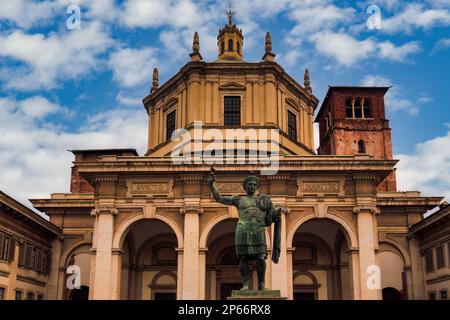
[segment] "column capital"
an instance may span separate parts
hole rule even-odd
[[[381,213],[380,212],[379,208],[375,206],[365,205],[361,205],[363,206],[355,206],[353,209],[353,213],[358,214],[362,211],[368,211],[374,215],[377,214]]]
[[[180,214],[194,213],[199,215],[203,213],[203,209],[201,206],[189,205],[185,205],[187,206],[182,206],[180,209]]]
[[[93,216],[98,216],[102,214],[110,214],[114,216],[118,215],[118,211],[116,208],[112,207],[99,207],[92,209],[90,215]]]

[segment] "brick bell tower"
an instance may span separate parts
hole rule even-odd
[[[319,123],[319,129],[320,145],[317,152],[321,155],[347,155],[368,154],[379,160],[392,160],[391,129],[385,115],[384,96],[390,87],[350,87],[330,86],[315,121]],[[395,172],[392,172],[378,187],[378,191],[396,191],[396,181]]]

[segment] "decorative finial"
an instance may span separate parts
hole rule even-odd
[[[195,62],[203,60],[202,59],[202,55],[201,57],[200,50],[199,37],[198,32],[195,32],[193,40],[193,44],[192,48],[193,52],[190,54],[191,60],[191,61]]]
[[[192,49],[194,53],[199,53],[200,49],[199,42],[199,37],[198,32],[195,32],[193,41],[193,45]]]
[[[159,86],[159,73],[157,68],[155,67],[153,71],[153,78],[151,90],[151,93],[155,91]]]
[[[231,3],[228,11],[226,11],[226,12],[228,19],[228,25],[232,25],[233,23],[232,19],[233,17],[236,13],[235,11],[232,11],[232,8]]]
[[[272,43],[271,36],[270,32],[267,32],[266,34],[266,38],[265,49],[266,53],[268,53],[272,52]]]
[[[265,49],[265,53],[262,59],[265,62],[273,62],[276,55],[272,51],[272,41],[270,32],[267,32],[266,35]]]
[[[304,85],[305,89],[311,93],[312,93],[312,91],[310,79],[309,69],[307,68],[305,69],[304,78]]]

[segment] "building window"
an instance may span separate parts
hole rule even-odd
[[[436,295],[433,291],[433,293],[430,293],[428,294],[429,300],[436,300]]]
[[[354,107],[354,118],[362,118],[362,101],[361,99],[357,99],[355,102]]]
[[[426,272],[428,273],[434,271],[434,267],[433,254],[432,249],[429,249],[425,254]]]
[[[27,300],[34,300],[34,293],[32,292],[28,292],[27,295]]]
[[[175,110],[167,114],[166,123],[166,140],[170,140],[173,132],[175,131],[176,125],[176,112]]]
[[[365,142],[363,140],[359,140],[358,143],[358,153],[364,153],[362,154],[366,153],[366,151]]]
[[[441,290],[440,293],[440,299],[443,300],[447,300],[447,290]]]
[[[1,287],[0,288],[0,300],[4,300],[5,298],[5,288]]]
[[[0,232],[0,260],[4,260],[5,261],[10,262],[14,260],[15,246],[15,238],[14,238],[10,235]]]
[[[436,251],[437,269],[440,269],[445,267],[444,247],[444,246],[445,245],[442,245],[438,247],[437,246]]]
[[[43,300],[43,294],[38,294],[37,296],[37,300]]]
[[[363,98],[358,98],[354,99],[352,98],[348,98],[345,102],[345,108],[346,118],[355,119],[367,118],[371,118],[372,116],[370,102],[370,100],[366,100]]]
[[[16,290],[15,293],[15,300],[22,300],[22,291],[18,290]]]
[[[224,125],[227,125],[236,126],[240,125],[240,96],[225,96],[224,99]]]
[[[233,41],[231,38],[228,42],[228,51],[233,51]]]
[[[297,119],[296,114],[288,110],[288,135],[291,139],[296,140],[297,140]]]
[[[240,54],[240,43],[238,40],[237,45],[237,53]]]
[[[355,117],[353,115],[353,103],[351,99],[347,99],[345,104],[346,118],[351,118]]]
[[[222,41],[221,46],[221,54],[223,54],[225,50],[225,43],[226,42]]]
[[[368,100],[364,100],[363,109],[363,117],[366,118],[370,118],[372,117],[371,112],[370,101]]]

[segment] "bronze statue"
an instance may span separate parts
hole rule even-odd
[[[215,171],[212,167],[208,181],[213,196],[216,201],[228,205],[232,205],[237,208],[239,215],[239,219],[236,230],[235,237],[235,242],[236,254],[240,261],[240,269],[243,285],[242,290],[248,290],[249,268],[249,260],[256,260],[257,273],[258,279],[258,290],[265,290],[265,274],[267,253],[267,249],[265,233],[265,228],[275,223],[274,235],[272,251],[272,262],[278,263],[280,253],[281,231],[281,223],[280,214],[283,209],[278,207],[274,208],[269,196],[255,194],[259,186],[259,181],[257,177],[253,175],[248,176],[243,182],[243,186],[246,192],[247,196],[221,196],[215,185]]]

